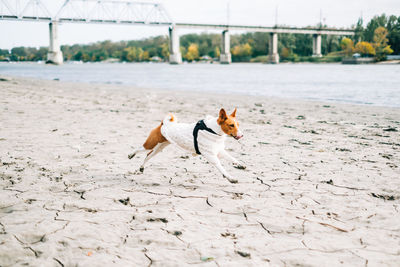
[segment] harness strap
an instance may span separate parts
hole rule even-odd
[[[205,130],[213,134],[218,134],[213,131],[213,130],[209,128],[205,125],[204,120],[199,120],[194,128],[193,132],[194,142],[194,146],[196,153],[200,155],[201,154],[198,147],[198,143],[197,139],[199,130]]]

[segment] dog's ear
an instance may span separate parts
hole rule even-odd
[[[220,124],[226,120],[227,119],[227,115],[226,112],[222,107],[219,113],[218,123]]]
[[[235,106],[235,108],[231,115],[229,116],[236,117],[237,108]]]

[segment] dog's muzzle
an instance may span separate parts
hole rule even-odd
[[[244,136],[242,135],[238,135],[236,136],[232,136],[237,140],[238,140],[242,138]]]

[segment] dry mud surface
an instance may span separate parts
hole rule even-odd
[[[165,92],[110,85],[90,85],[5,77],[0,84],[0,266],[295,266],[400,266],[400,109],[241,96],[214,95],[182,92]],[[145,155],[129,160],[126,156],[142,144],[150,130],[170,111],[182,122],[192,122],[204,118],[206,114],[217,115],[221,106],[231,110],[238,106],[238,117],[245,136],[240,143],[232,139],[227,140],[228,151],[247,165],[247,170],[239,170],[222,163],[240,182],[232,185],[200,156],[194,158],[171,146],[152,160],[142,174],[135,174]]]

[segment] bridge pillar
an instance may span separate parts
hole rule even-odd
[[[278,34],[276,33],[270,33],[269,44],[269,55],[268,62],[273,64],[277,64],[279,63],[278,44]]]
[[[222,47],[220,57],[220,63],[223,64],[229,64],[232,62],[230,50],[230,35],[228,30],[224,30],[222,33]]]
[[[182,63],[182,58],[180,50],[180,43],[179,36],[175,27],[170,27],[169,29],[170,49],[169,63],[172,64],[178,64]]]
[[[313,37],[313,57],[322,57],[321,48],[321,34],[314,34]]]
[[[58,40],[58,22],[52,21],[49,25],[50,44],[47,56],[47,60],[46,63],[54,64],[58,65],[63,63],[63,55],[61,49],[60,51],[60,46]]]

